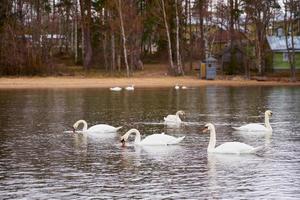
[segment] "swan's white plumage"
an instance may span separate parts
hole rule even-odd
[[[223,153],[236,154],[251,153],[255,153],[257,149],[249,145],[243,143],[237,142],[227,142],[223,144],[222,144],[217,147],[212,151],[210,152],[215,153]]]
[[[177,83],[174,88],[177,90],[181,88],[180,87]]]
[[[125,142],[128,138],[130,134],[135,133],[135,139],[134,144],[137,145],[171,145],[176,144],[180,142],[184,139],[185,136],[177,138],[163,133],[159,134],[153,134],[148,136],[142,140],[141,141],[141,136],[139,131],[136,129],[130,129],[129,131],[124,134],[121,138],[122,139],[120,140]]]
[[[185,113],[182,111],[177,111],[175,115],[167,115],[167,117],[164,117],[164,121],[166,125],[167,124],[168,126],[168,124],[172,125],[176,124],[180,125],[182,122],[181,117],[180,119],[180,115],[184,115]]]
[[[175,115],[169,115],[166,117],[164,117],[165,122],[168,123],[181,123],[182,121],[179,116]]]
[[[129,86],[125,87],[125,90],[132,91],[134,90],[134,85]]]
[[[111,87],[110,90],[113,91],[121,91],[123,89],[120,87]]]
[[[76,129],[80,125],[78,124],[83,124],[83,127],[82,132],[89,133],[99,133],[114,132],[118,131],[118,130],[123,127],[115,127],[105,124],[99,124],[92,126],[89,128],[87,126],[87,122],[84,120],[78,120],[78,121],[74,123],[73,128]]]
[[[161,134],[155,134],[148,136],[139,143],[141,145],[167,145],[176,144],[183,140],[184,139],[184,135],[183,137],[176,138],[172,136],[166,135],[163,133]]]
[[[272,115],[272,111],[268,110],[265,113],[265,123],[264,125],[256,123],[252,123],[238,127],[233,127],[235,130],[249,132],[267,132],[272,133],[272,128],[269,122],[269,119]]]
[[[208,153],[213,153],[232,154],[248,154],[255,153],[260,150],[264,148],[263,146],[257,147],[253,147],[249,145],[243,143],[237,142],[227,142],[222,144],[217,147],[215,147],[216,143],[216,134],[214,125],[210,123],[209,123],[205,125],[206,130],[209,130],[210,132],[210,139],[209,144],[207,150]]]
[[[105,124],[97,124],[99,125],[95,125],[87,129],[89,130],[86,131],[91,132],[115,132],[121,128],[123,127],[115,127]]]
[[[263,125],[255,123],[250,123],[252,124],[248,124],[240,127],[232,127],[236,130],[243,131],[250,131],[248,132],[255,131],[266,131],[270,130],[268,129]]]

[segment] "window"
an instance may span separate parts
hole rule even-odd
[[[283,52],[283,61],[288,61],[288,53],[287,52]]]

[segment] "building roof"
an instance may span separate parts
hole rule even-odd
[[[270,47],[272,51],[282,52],[286,52],[287,50],[286,40],[285,36],[267,36],[267,40]],[[300,36],[294,36],[294,48],[296,52],[300,52]],[[291,48],[291,37],[287,35],[288,43],[289,48]]]
[[[231,32],[228,30],[219,29],[219,30],[212,34],[211,36],[215,38],[214,39],[215,43],[228,43],[231,39]],[[244,33],[242,32],[241,32],[234,30],[233,35],[233,39],[236,40],[242,40],[246,38]]]

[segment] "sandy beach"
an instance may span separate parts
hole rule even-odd
[[[36,77],[30,78],[26,77],[16,78],[0,78],[0,89],[18,89],[41,88],[107,88],[111,87],[116,86],[124,87],[132,84],[136,87],[146,88],[155,87],[171,87],[176,84],[183,85],[190,87],[210,85],[235,86],[254,86],[263,85],[294,86],[300,86],[300,81],[294,83],[285,81],[268,81],[246,80],[200,80],[195,77],[190,76],[180,77],[167,77],[157,77],[149,78],[151,77],[125,78],[95,78],[73,77]]]

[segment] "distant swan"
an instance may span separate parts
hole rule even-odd
[[[180,125],[181,122],[182,124],[182,120],[180,118],[181,115],[185,115],[185,112],[181,110],[180,110],[178,111],[177,111],[175,115],[169,115],[166,117],[164,117],[165,124],[167,124],[176,125],[174,124]]]
[[[268,110],[265,113],[265,126],[257,123],[252,123],[239,127],[232,127],[236,130],[242,131],[255,132],[260,131],[272,133],[272,128],[269,122],[269,119],[272,115],[272,111]]]
[[[79,124],[83,124],[83,127],[82,132],[87,133],[96,133],[101,132],[99,133],[108,132],[114,132],[118,131],[118,130],[123,127],[115,127],[105,124],[98,124],[93,126],[89,128],[88,129],[87,122],[84,120],[78,120],[78,121],[74,123],[73,128],[73,133],[78,128]]]
[[[263,149],[263,146],[257,147],[255,148],[249,145],[243,143],[237,142],[227,142],[222,144],[217,147],[215,147],[216,143],[216,134],[214,125],[210,123],[209,123],[205,125],[205,129],[202,131],[205,132],[210,131],[210,139],[209,144],[207,150],[208,153],[213,153],[232,154],[248,154],[255,153],[260,150]]]
[[[174,88],[177,90],[181,88],[180,87],[177,83]]]
[[[181,89],[187,89],[187,87],[186,86],[182,86]]]
[[[125,87],[125,89],[129,91],[133,91],[134,89],[134,85],[129,86]]]
[[[135,133],[135,137],[134,144],[137,145],[171,145],[176,144],[180,142],[184,139],[185,136],[176,138],[172,136],[164,134],[165,133],[157,134],[153,134],[148,136],[142,140],[141,141],[141,136],[139,131],[136,129],[130,129],[129,131],[124,134],[121,138],[121,142],[124,146],[126,141],[127,141],[130,134]]]
[[[113,87],[109,89],[112,91],[121,91],[123,89],[120,87]]]

